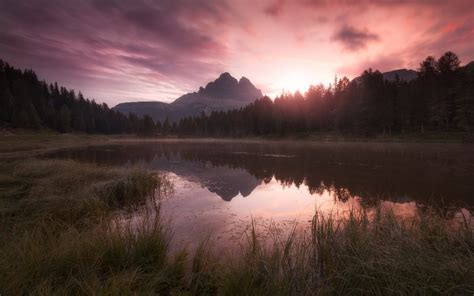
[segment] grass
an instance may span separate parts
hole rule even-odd
[[[132,134],[118,134],[114,135],[94,134],[89,134],[76,132],[63,134],[44,129],[36,130],[28,130],[16,129],[4,130],[0,129],[0,158],[15,158],[27,156],[31,157],[46,152],[59,149],[83,147],[98,145],[116,144],[139,143],[161,140],[157,138],[145,138],[136,136]]]
[[[166,293],[171,287],[177,286],[183,276],[186,252],[176,252],[172,256],[169,251],[170,231],[160,222],[159,215],[143,222],[143,225],[122,224],[112,218],[114,210],[140,207],[164,183],[155,173],[141,170],[117,169],[77,163],[72,161],[27,159],[27,160],[4,162],[0,179],[1,194],[0,199],[1,203],[0,214],[2,226],[0,230],[0,294],[10,295],[27,294],[41,295],[98,294]]]
[[[310,228],[295,227],[285,235],[271,230],[271,239],[264,239],[255,221],[251,221],[250,229],[238,252],[218,259],[209,240],[204,240],[196,250],[170,250],[172,234],[166,223],[161,221],[159,204],[155,214],[145,218],[139,224],[117,220],[114,214],[117,210],[124,211],[145,205],[156,190],[166,190],[167,181],[150,171],[102,167],[70,161],[54,160],[22,159],[1,162],[0,179],[0,295],[128,295],[132,294],[187,295],[315,295],[338,294],[374,295],[385,294],[397,295],[474,294],[474,239],[470,221],[449,223],[435,211],[429,209],[419,212],[414,219],[401,220],[388,210],[380,208],[370,215],[364,210],[353,212],[343,219],[315,214]]]
[[[0,140],[0,153],[17,155],[21,153],[22,155],[26,152],[46,150],[53,148],[63,148],[77,146],[80,144],[85,145],[101,142],[106,142],[118,137],[99,135],[92,135],[76,133],[72,134],[61,134],[45,130],[34,131],[22,130],[2,131],[0,130],[1,139]]]
[[[168,253],[169,232],[158,223],[137,228],[125,227],[119,229],[106,227],[105,225],[91,230],[79,230],[73,227],[69,227],[60,231],[56,227],[44,222],[29,231],[25,232],[11,244],[2,247],[0,259],[1,267],[0,285],[1,291],[7,295],[22,295],[26,294],[41,295],[110,295],[147,294],[164,293],[172,287],[177,286],[184,274],[185,253],[179,253],[173,256]]]
[[[338,221],[333,218],[315,215],[309,233],[292,232],[285,238],[274,239],[273,243],[269,244],[260,240],[254,226],[251,230],[247,245],[231,265],[226,265],[220,289],[223,295],[324,295],[328,294],[343,295],[347,294],[368,295],[401,295],[466,294],[471,295],[474,291],[474,242],[471,229],[465,225],[451,226],[433,212],[419,214],[415,220],[400,221],[389,211],[384,212],[379,210],[374,218],[370,219],[364,211],[354,212],[346,219]]]
[[[68,224],[81,224],[97,220],[105,216],[108,212],[121,207],[139,205],[145,202],[146,197],[157,187],[159,181],[155,174],[145,171],[117,169],[102,167],[65,160],[48,160],[26,159],[28,160],[4,162],[4,168],[0,175],[1,200],[0,216],[4,225],[24,223],[35,223],[39,220],[47,219]]]

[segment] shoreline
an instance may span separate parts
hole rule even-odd
[[[15,133],[11,132],[3,132],[0,139],[0,158],[13,158],[23,156],[35,156],[44,153],[61,149],[108,145],[161,142],[179,142],[184,143],[188,142],[201,143],[230,143],[234,142],[243,143],[272,143],[308,145],[331,143],[349,144],[353,143],[362,144],[449,144],[470,145],[474,144],[474,134],[464,133],[427,133],[422,137],[418,134],[407,134],[402,137],[398,136],[384,137],[368,137],[346,136],[334,134],[318,134],[285,136],[247,137],[238,138],[232,137],[177,137],[173,136],[159,137],[143,137],[129,134],[119,135],[108,135],[73,133],[62,134],[45,131],[36,132],[26,131],[15,131]]]

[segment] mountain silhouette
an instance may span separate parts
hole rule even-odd
[[[405,69],[401,68],[403,69],[399,69],[381,73],[385,80],[394,81],[398,78],[399,80],[409,82],[417,78],[419,74],[419,72],[414,70],[409,69]],[[460,70],[470,74],[474,73],[474,61],[471,61],[471,62],[459,68]],[[353,79],[357,81],[360,77],[360,76]]]
[[[113,108],[123,113],[134,113],[139,116],[148,115],[157,120],[163,121],[168,117],[172,122],[184,117],[200,115],[203,112],[207,113],[214,111],[226,110],[239,108],[248,104],[261,97],[262,97],[262,92],[254,86],[250,80],[245,77],[238,80],[232,76],[227,72],[220,75],[215,81],[209,83],[204,87],[200,87],[198,92],[188,93],[178,98],[171,103],[157,102],[129,102],[119,104]]]
[[[125,114],[134,113],[139,116],[150,115],[155,121],[159,120],[162,122],[167,118],[172,121],[176,121],[182,118],[199,115],[203,112],[207,114],[213,111],[222,111],[236,109],[245,106],[262,97],[262,92],[254,86],[250,80],[244,77],[239,80],[236,79],[227,72],[220,75],[215,81],[209,83],[204,87],[200,87],[198,92],[188,93],[178,98],[171,103],[157,102],[128,102],[119,104],[112,108]],[[384,78],[389,81],[394,81],[397,79],[408,82],[415,80],[418,76],[420,72],[410,69],[399,69],[381,73]],[[458,69],[468,74],[474,73],[474,61],[468,64]],[[361,76],[352,79],[355,82],[359,82]]]
[[[391,71],[382,73],[383,77],[387,80],[391,81],[395,81],[397,78],[402,81],[406,81],[408,82],[417,78],[418,76],[418,72],[413,70],[407,69],[398,69]]]
[[[472,61],[469,63],[463,67],[462,66],[463,71],[464,71],[469,74],[472,75],[474,74],[474,61]]]
[[[398,69],[396,70],[389,71],[387,72],[383,72],[381,73],[384,79],[390,81],[394,81],[398,78],[400,81],[404,81],[409,82],[417,78],[418,76],[418,72],[414,70],[408,69]],[[354,81],[358,83],[360,82],[361,76],[357,76],[359,77],[355,77],[352,81]]]

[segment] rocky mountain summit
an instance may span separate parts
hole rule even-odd
[[[171,103],[157,102],[130,102],[118,104],[114,109],[124,113],[134,113],[139,116],[147,114],[155,120],[163,121],[168,117],[172,122],[184,117],[198,115],[202,112],[208,113],[214,111],[226,110],[240,108],[263,96],[261,90],[257,89],[248,78],[243,77],[238,80],[232,76],[228,72],[224,72],[214,81],[209,83],[204,87],[200,87],[198,92],[188,93],[178,98]]]

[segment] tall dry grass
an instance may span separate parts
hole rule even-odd
[[[5,163],[0,172],[0,294],[5,295],[126,295],[130,294],[189,295],[315,295],[338,294],[375,295],[433,295],[438,294],[457,295],[474,293],[474,239],[470,220],[461,220],[457,223],[449,223],[436,211],[424,208],[414,218],[400,219],[390,211],[379,207],[370,216],[366,210],[353,211],[343,219],[316,213],[309,228],[295,227],[285,234],[263,235],[253,221],[239,252],[227,257],[216,258],[209,240],[204,240],[196,250],[170,250],[171,231],[161,219],[159,204],[154,213],[137,224],[125,224],[112,218],[114,211],[132,209],[145,205],[148,198],[166,182],[154,173],[141,170],[116,169],[58,160],[24,160]]]
[[[315,214],[310,229],[303,232],[291,231],[286,237],[274,239],[269,243],[261,239],[256,227],[251,227],[246,244],[242,252],[237,254],[234,259],[223,264],[216,289],[223,295],[323,295],[327,294],[346,295],[433,295],[438,294],[461,295],[471,295],[474,291],[474,242],[472,228],[463,221],[456,225],[449,224],[434,211],[420,212],[415,218],[403,220],[395,216],[392,211],[379,208],[371,218],[365,210],[353,211],[348,216],[342,219]]]

